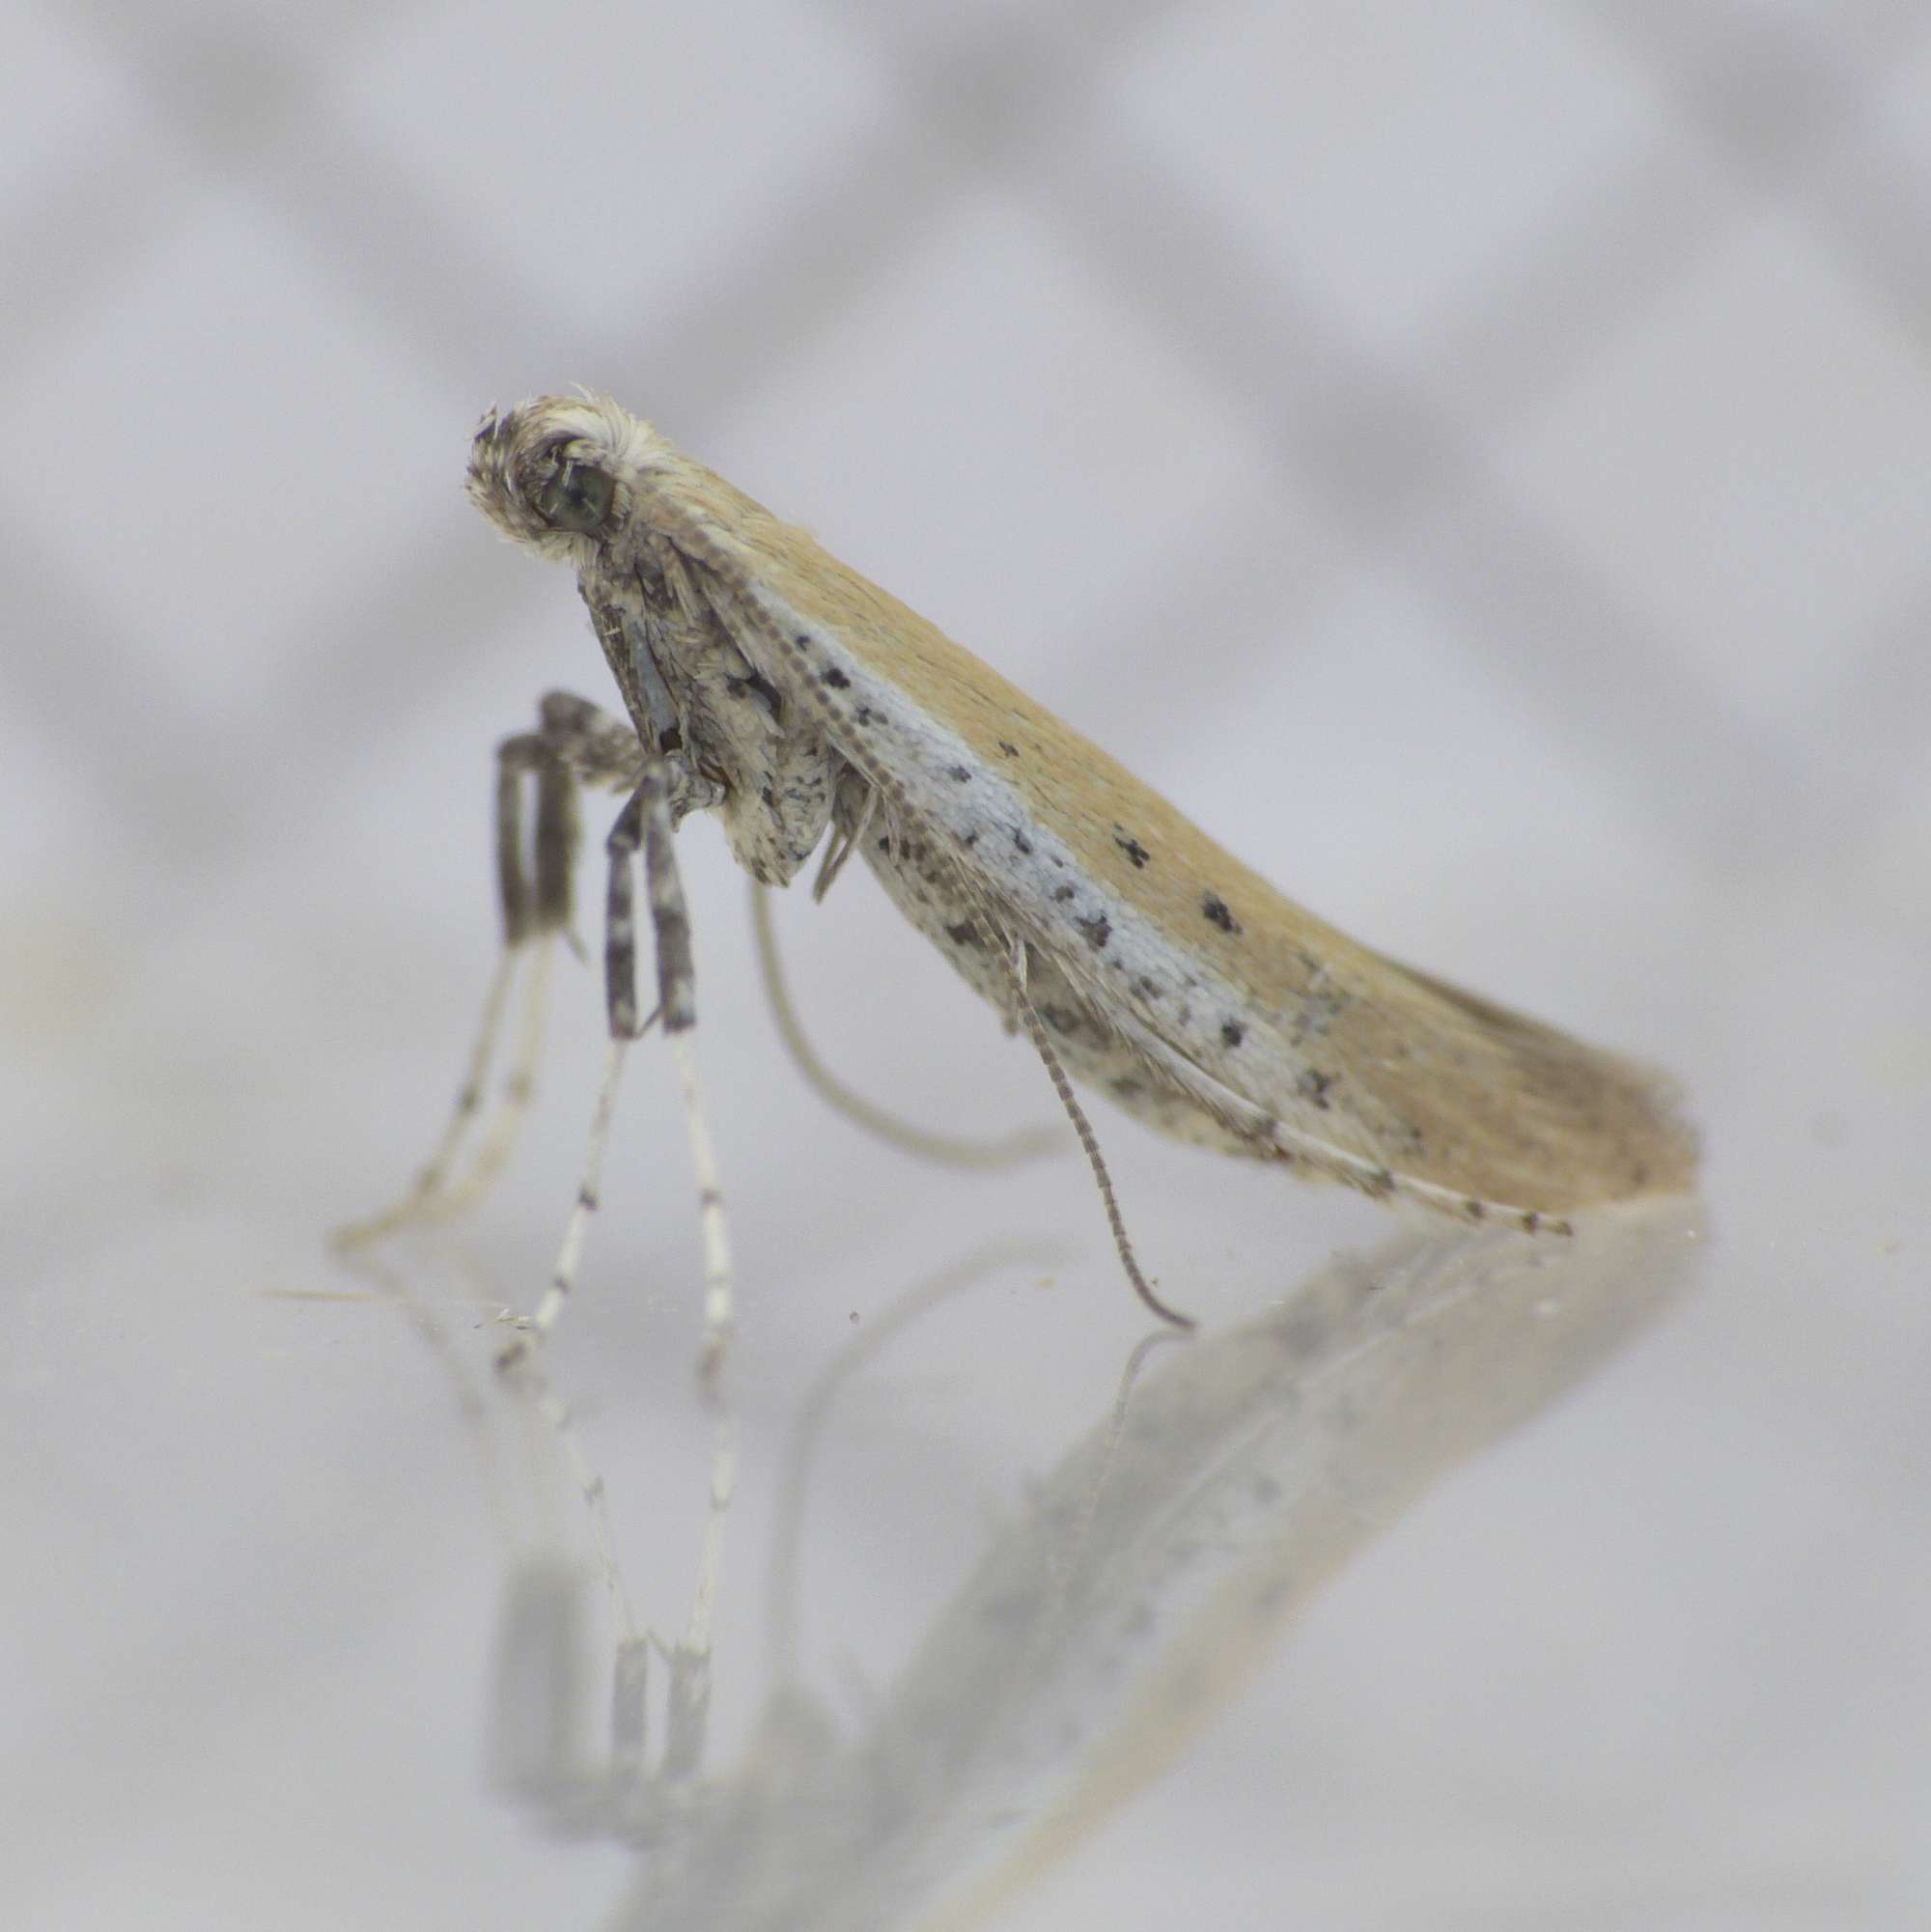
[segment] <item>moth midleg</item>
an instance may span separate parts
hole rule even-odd
[[[659,1016],[656,1010],[629,1034],[610,1037],[578,1183],[547,1286],[535,1314],[516,1324],[525,1331],[499,1353],[498,1367],[508,1370],[525,1355],[529,1333],[543,1340],[552,1330],[574,1289],[587,1237],[589,1220],[601,1204],[602,1172],[629,1046],[654,1024]]]
[[[714,1146],[701,1105],[692,1038],[695,1023],[694,970],[687,908],[677,861],[668,768],[662,761],[652,762],[634,797],[641,813],[647,892],[654,934],[660,1009],[678,1078],[681,1105],[697,1194],[705,1289],[704,1337],[699,1368],[708,1386],[713,1384],[722,1364],[734,1324],[734,1294],[727,1223]],[[612,918],[617,910],[616,866],[613,854]],[[612,996],[613,1031],[617,1010]]]
[[[640,1023],[637,1017],[632,867],[639,843],[643,795],[641,784],[630,796],[605,840],[608,868],[605,904],[604,974],[609,1042],[580,1178],[548,1285],[535,1312],[520,1325],[540,1341],[551,1331],[573,1291],[592,1214],[599,1208],[602,1169],[628,1049],[660,1016],[657,1011]],[[498,1357],[498,1368],[509,1370],[521,1359],[527,1348],[526,1336],[518,1336]]]
[[[551,1330],[572,1290],[588,1217],[597,1207],[597,1190],[624,1060],[630,1043],[660,1018],[677,1066],[682,1107],[698,1198],[705,1289],[705,1325],[699,1370],[714,1398],[733,1327],[733,1281],[722,1190],[710,1133],[701,1107],[691,1036],[695,1026],[695,974],[687,905],[676,857],[672,765],[637,746],[640,776],[606,838],[605,993],[610,1047],[585,1167],[556,1273],[531,1325],[540,1336]],[[674,1644],[656,1643],[670,1671],[661,1776],[675,1782],[696,1775],[708,1727],[711,1681],[711,1622],[735,1481],[735,1422],[726,1401],[714,1401],[709,1514],[690,1612],[684,1635]],[[612,1765],[620,1770],[640,1764],[644,1748],[646,1650],[637,1640],[620,1647],[613,1685]],[[659,998],[652,1014],[639,1023],[633,872],[641,846]]]
[[[499,1358],[505,1368],[517,1361],[530,1335],[541,1341],[552,1330],[574,1290],[590,1217],[598,1208],[602,1164],[628,1049],[651,1024],[661,1019],[677,1069],[682,1111],[697,1188],[705,1289],[705,1327],[700,1367],[709,1382],[721,1366],[733,1323],[733,1293],[728,1233],[714,1152],[701,1106],[690,1036],[695,1023],[694,969],[687,907],[676,859],[670,766],[637,746],[640,777],[604,841],[608,862],[605,908],[604,969],[609,1046],[581,1178],[550,1281],[534,1314],[519,1325],[525,1331]],[[659,997],[655,1011],[639,1022],[633,871],[642,852]]]

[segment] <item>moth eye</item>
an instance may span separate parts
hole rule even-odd
[[[609,515],[615,491],[612,477],[596,467],[574,461],[564,461],[553,477],[537,491],[533,507],[554,527],[588,534],[602,528]]]

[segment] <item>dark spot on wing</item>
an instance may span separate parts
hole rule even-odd
[[[1238,935],[1244,930],[1227,905],[1217,894],[1208,890],[1202,897],[1202,910],[1207,921],[1229,935]]]
[[[755,671],[751,671],[742,679],[727,679],[727,686],[733,696],[739,698],[753,697],[763,704],[773,718],[782,718],[783,706],[780,694],[770,684]]]
[[[962,765],[954,765],[948,769],[948,775],[957,782],[964,784],[971,781],[973,774],[968,767]]]
[[[1229,1020],[1222,1022],[1220,1029],[1220,1037],[1223,1045],[1230,1049],[1237,1048],[1241,1045],[1245,1037],[1245,1026],[1239,1021]]]
[[[1110,937],[1111,930],[1109,920],[1103,914],[1097,914],[1090,917],[1076,920],[1077,927],[1096,950],[1104,949]]]
[[[1013,840],[1015,848],[1021,854],[1032,854],[1033,847],[1021,829],[1015,828],[1013,832]]]
[[[823,673],[823,683],[834,688],[841,689],[850,688],[851,679],[841,670],[833,666]]]
[[[1150,854],[1137,840],[1123,827],[1116,825],[1113,828],[1114,843],[1126,855],[1135,869],[1143,869],[1150,860]]]
[[[1005,756],[1017,759],[1020,755],[1019,747],[1007,740],[998,740],[997,743],[1000,750]]]

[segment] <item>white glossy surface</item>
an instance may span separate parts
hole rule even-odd
[[[615,1846],[555,1838],[484,1786],[497,1616],[522,1558],[588,1551],[586,1517],[546,1436],[490,1390],[490,1311],[541,1290],[600,1064],[595,981],[562,969],[542,1112],[503,1187],[459,1233],[394,1257],[447,1350],[322,1251],[322,1231],[402,1183],[437,1130],[489,967],[488,750],[552,683],[601,695],[597,656],[566,581],[495,546],[460,499],[464,438],[482,405],[579,380],[607,386],[1059,709],[1294,894],[1374,943],[1681,1071],[1708,1131],[1710,1236],[1702,1288],[1403,1513],[1361,1462],[1363,1536],[1176,1761],[1000,1911],[1013,1932],[1104,1924],[1893,1928],[1931,1914],[1929,1189],[1931,390],[1922,360],[1930,46],[1919,9],[1094,7],[1041,40],[1026,8],[911,10],[768,4],[712,11],[29,8],[9,30],[0,608],[0,1101],[11,1344],[0,1420],[0,1926],[600,1925],[656,1880]],[[918,1169],[826,1116],[783,1061],[757,994],[738,879],[702,826],[683,841],[699,928],[704,1067],[740,1246],[739,1485],[716,1603],[712,1769],[741,1791],[769,1678],[769,1564],[792,1427],[818,1373],[907,1288],[996,1238],[1061,1249],[954,1294],[863,1364],[826,1420],[804,1507],[798,1666],[852,1763],[892,1715],[903,1669],[988,1554],[1020,1551],[1143,1332],[1074,1160],[996,1181]],[[697,1255],[667,1067],[635,1060],[582,1297],[554,1351],[640,1617],[674,1637],[686,1614],[706,1520],[708,1425],[692,1386]],[[854,872],[824,910],[779,909],[812,1034],[847,1078],[920,1117],[996,1130],[1050,1116],[1041,1077]],[[1223,1336],[1391,1225],[1364,1205],[1161,1145],[1100,1119],[1133,1230],[1161,1280]],[[1469,1435],[1494,1422],[1528,1346],[1454,1388]],[[1045,1672],[1089,1722],[1105,1699]]]

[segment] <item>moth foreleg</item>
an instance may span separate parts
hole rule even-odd
[[[570,932],[574,866],[580,833],[576,803],[576,772],[598,769],[593,761],[582,766],[570,755],[581,737],[574,725],[552,734],[547,717],[544,729],[508,738],[497,747],[494,797],[494,852],[502,944],[449,1122],[436,1147],[403,1199],[336,1234],[338,1246],[357,1246],[411,1224],[440,1220],[461,1211],[483,1193],[509,1155],[533,1098],[540,1052],[552,938]],[[516,980],[527,964],[518,1043],[491,1115],[478,1126],[491,1068],[496,1059]],[[456,1180],[457,1162],[473,1132],[476,1145],[466,1172]],[[534,828],[526,826],[525,798],[535,789]]]

